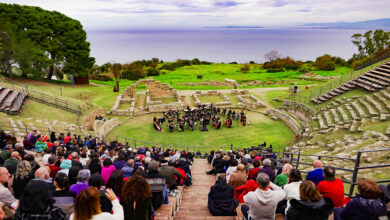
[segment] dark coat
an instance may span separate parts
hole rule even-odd
[[[233,187],[227,184],[226,182],[218,180],[214,186],[212,186],[208,195],[208,207],[211,213],[215,216],[235,216],[236,214],[236,208],[238,205],[238,201],[234,199],[234,191]]]
[[[288,220],[314,220],[312,219],[319,220],[328,220],[329,216],[333,211],[334,208],[332,200],[329,198],[322,198],[322,199],[316,202],[309,203],[305,201],[293,199],[290,202],[291,206],[287,212],[287,216],[286,216]]]
[[[264,166],[263,168],[259,170],[259,172],[266,173],[269,177],[271,182],[274,182],[275,178],[275,173],[273,169],[268,166]]]
[[[216,173],[224,173],[224,171],[225,161],[223,159],[219,158],[215,158],[213,164],[214,167],[216,171]]]
[[[156,210],[161,207],[164,201],[164,196],[163,192],[165,184],[166,184],[166,180],[164,176],[160,175],[159,174],[158,172],[154,170],[150,170],[146,176],[145,175],[146,180],[149,184],[152,192],[152,205],[155,210]]]
[[[363,198],[359,195],[355,195],[357,196],[347,204],[340,214],[343,220],[356,220],[360,219],[371,220],[377,220],[379,216],[386,216],[386,206],[384,202],[380,200],[368,199]]]

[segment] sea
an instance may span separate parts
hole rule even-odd
[[[96,58],[96,63],[100,65],[107,62],[113,62],[126,63],[144,59],[150,59],[154,57],[164,61],[174,61],[178,59],[190,59],[197,58],[201,60],[222,63],[234,62],[243,63],[252,61],[261,62],[265,61],[264,54],[272,50],[277,50],[283,57],[289,56],[296,60],[303,60],[301,61],[313,60],[317,57],[326,54],[337,56],[348,59],[357,51],[357,47],[351,43],[351,36],[356,33],[364,33],[366,30],[334,29],[286,28],[210,28],[180,29],[145,29],[123,30],[87,30],[87,39],[91,45],[91,55]]]

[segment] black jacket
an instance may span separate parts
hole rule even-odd
[[[238,205],[238,201],[234,199],[234,191],[233,187],[229,185],[224,181],[220,181],[218,180],[214,186],[212,186],[208,195],[208,207],[211,213],[215,216],[235,216],[236,214],[236,208]]]
[[[293,199],[290,202],[291,206],[287,212],[287,216],[286,216],[288,220],[314,220],[312,219],[319,220],[328,220],[329,215],[333,212],[334,206],[332,200],[329,198],[322,198],[322,199],[316,202],[309,203],[305,201]]]
[[[377,218],[381,216],[386,216],[386,204],[382,201],[378,199],[379,200],[371,199],[366,199],[360,196],[361,195],[356,195],[356,197],[347,204],[343,209],[340,214],[343,220],[356,220],[360,219],[373,220],[379,219]]]
[[[214,158],[213,166],[215,169],[217,173],[224,173],[225,160],[224,162],[224,160],[220,158],[216,158],[215,160]]]
[[[159,174],[158,172],[154,170],[150,170],[146,176],[145,175],[146,180],[150,186],[152,193],[152,205],[155,210],[156,210],[161,207],[164,201],[163,193],[164,187],[166,183],[166,180],[164,176],[160,175]]]

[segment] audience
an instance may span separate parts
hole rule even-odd
[[[287,201],[285,210],[283,210],[282,214],[286,213],[290,206],[290,202],[292,198],[293,199],[300,200],[300,186],[302,182],[301,172],[297,169],[291,169],[288,175],[289,183],[285,185],[284,186],[283,188],[286,193],[286,197],[285,198]]]
[[[238,201],[234,199],[234,188],[226,183],[226,178],[225,174],[218,174],[218,179],[215,184],[215,185],[210,188],[210,191],[208,195],[208,208],[213,215],[216,216],[233,216],[237,215],[236,210],[236,209],[238,205]]]
[[[152,193],[152,204],[154,209],[156,210],[160,207],[161,207],[163,203],[167,202],[168,199],[166,185],[166,181],[165,177],[159,174],[158,171],[158,163],[155,161],[150,161],[148,164],[148,172],[145,177],[151,189]]]
[[[322,162],[319,160],[314,160],[313,165],[314,170],[309,172],[306,178],[307,181],[311,181],[316,185],[318,185],[319,182],[324,180],[324,176],[322,168]]]
[[[167,186],[169,190],[175,189],[177,188],[176,183],[176,181],[175,176],[179,181],[182,177],[182,175],[178,170],[171,166],[168,166],[168,162],[167,160],[163,160],[159,162],[161,166],[158,172],[161,175],[165,177]]]
[[[112,172],[114,172],[116,169],[112,162],[111,158],[106,158],[103,162],[102,171],[101,169],[101,174],[104,184],[107,184],[109,178]]]
[[[15,175],[16,169],[18,164],[21,159],[20,155],[19,157],[19,152],[14,151],[14,152],[11,153],[10,158],[9,158],[3,163],[4,167],[6,167],[11,175]]]
[[[253,159],[253,167],[255,168],[250,169],[248,172],[248,179],[255,180],[256,178],[257,173],[260,168],[261,170],[260,164],[261,166],[261,160],[259,160],[255,159],[254,161]]]
[[[332,167],[326,166],[323,171],[325,180],[320,182],[317,186],[317,188],[324,198],[325,197],[329,197],[332,201],[334,205],[335,208],[340,207],[344,205],[344,187],[343,183],[341,179],[335,178],[336,170]]]
[[[239,164],[238,166],[237,164],[236,170],[230,177],[229,184],[233,186],[234,189],[241,186],[245,185],[245,184],[247,180],[246,170],[244,165],[243,164]]]
[[[17,166],[16,171],[15,177],[13,181],[13,186],[14,194],[15,198],[19,199],[26,185],[35,177],[32,168],[31,164],[27,161],[25,160],[23,160],[19,162]]]
[[[12,194],[8,187],[8,184],[10,180],[10,176],[11,176],[8,171],[5,167],[0,167],[0,201],[8,206],[13,208],[16,209],[18,205],[18,201]]]
[[[84,169],[80,171],[79,170],[77,177],[77,182],[78,183],[71,185],[69,190],[75,192],[77,196],[83,189],[89,188],[88,181],[90,177],[90,172],[88,169]]]
[[[54,180],[54,184],[55,190],[52,194],[54,201],[55,199],[55,204],[53,205],[60,207],[66,215],[66,216],[68,220],[70,216],[73,212],[74,205],[74,201],[76,197],[76,193],[73,191],[69,191],[69,178],[63,173],[59,173],[55,176]]]
[[[286,163],[285,165],[284,163],[281,174],[277,175],[275,179],[274,183],[280,187],[285,186],[283,185],[287,184],[288,180],[288,172],[293,168],[291,164]]]
[[[263,168],[259,170],[259,172],[266,173],[268,176],[271,182],[274,182],[275,178],[275,173],[274,169],[271,168],[271,160],[269,159],[264,159],[263,162]]]

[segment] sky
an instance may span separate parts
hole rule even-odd
[[[90,30],[115,29],[146,28],[183,28],[227,26],[231,25],[277,27],[284,26],[293,26],[308,23],[351,21],[362,21],[389,17],[390,0],[0,0],[3,3],[15,3],[23,5],[39,6],[47,10],[55,10],[81,21],[85,29]]]

